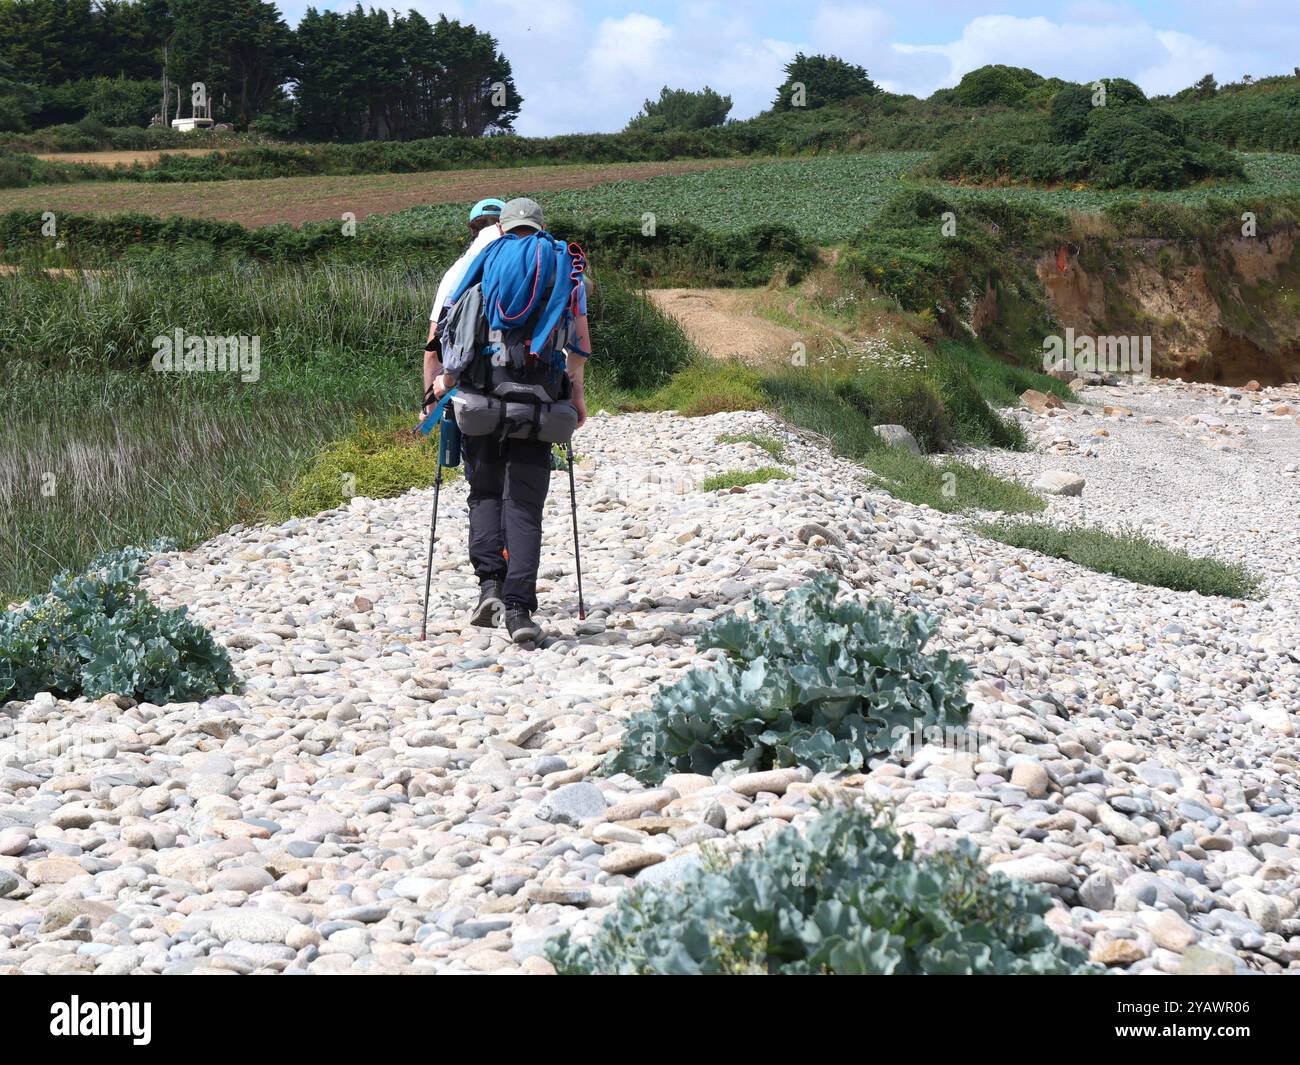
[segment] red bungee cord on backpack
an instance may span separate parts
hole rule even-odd
[[[569,277],[572,283],[568,306],[569,313],[576,317],[580,310],[579,292],[587,264],[587,257],[585,252],[577,242],[570,242],[565,247],[571,257],[571,269]],[[512,321],[524,316],[534,308],[540,283],[542,246],[540,241],[536,248],[533,283],[530,294],[526,302],[519,312],[512,314],[506,312],[499,299],[495,305],[502,320]]]
[[[569,311],[576,317],[579,311],[579,291],[587,265],[587,257],[580,245],[575,242],[570,242],[567,247],[573,263],[569,279],[574,282],[570,296]]]

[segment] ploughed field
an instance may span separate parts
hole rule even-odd
[[[339,219],[347,211],[360,219],[372,214],[394,212],[419,205],[471,202],[488,195],[535,194],[562,189],[581,190],[606,182],[637,180],[710,168],[744,165],[745,160],[686,160],[649,163],[551,166],[350,176],[317,176],[189,183],[99,182],[0,190],[0,212],[16,209],[103,214],[129,211],[162,216],[176,215],[237,222],[249,226]],[[449,212],[459,221],[463,211]]]

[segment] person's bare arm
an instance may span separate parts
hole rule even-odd
[[[571,352],[566,355],[566,370],[572,385],[571,401],[577,410],[579,428],[585,423],[587,416],[585,401],[585,375],[586,357]],[[577,345],[585,352],[590,352],[591,345],[587,315],[580,315],[576,320]]]
[[[433,350],[425,349],[423,363],[423,373],[424,395],[428,395],[435,378],[442,373],[442,365],[438,350],[435,346]],[[431,320],[428,341],[433,342],[437,326],[436,320]],[[427,415],[432,405],[426,405],[423,409],[422,413]]]

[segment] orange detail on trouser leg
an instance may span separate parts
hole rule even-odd
[[[503,554],[503,558],[507,563],[509,558],[508,553],[508,549],[503,549],[502,554]]]

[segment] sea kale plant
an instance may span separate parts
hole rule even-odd
[[[203,627],[187,617],[184,607],[162,611],[139,587],[139,575],[149,553],[137,547],[101,554],[83,574],[63,573],[54,579],[48,592],[0,615],[0,701],[29,699],[43,690],[63,698],[120,694],[159,704],[197,699],[234,689],[236,679],[228,654]]]
[[[1092,972],[1082,949],[1060,941],[1043,919],[1053,903],[1039,888],[992,873],[980,862],[976,847],[963,839],[954,850],[921,856],[910,837],[903,838],[859,806],[832,808],[811,822],[804,836],[794,826],[780,831],[760,850],[749,852],[728,868],[694,867],[675,883],[654,883],[626,891],[589,942],[575,942],[568,931],[546,943],[546,955],[560,974],[1063,974]]]
[[[937,623],[931,617],[895,612],[889,602],[837,598],[837,580],[824,573],[776,603],[759,598],[750,617],[730,615],[714,623],[697,641],[698,650],[718,648],[726,653],[717,663],[695,669],[655,694],[650,709],[632,716],[618,749],[606,763],[607,772],[626,772],[647,783],[658,783],[670,772],[710,773],[721,765],[749,771],[803,764],[817,770],[856,770],[873,756],[901,748],[915,727],[960,727],[971,709],[963,689],[970,675],[965,664],[942,651],[923,650]]]

